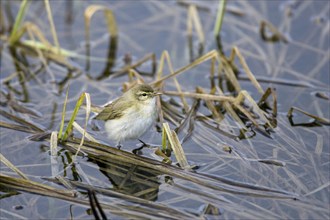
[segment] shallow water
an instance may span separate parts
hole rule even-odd
[[[257,186],[267,187],[291,193],[299,200],[260,197],[219,191],[175,177],[169,184],[167,175],[114,161],[104,164],[94,162],[85,157],[79,157],[76,166],[70,165],[70,157],[67,151],[61,151],[57,161],[59,174],[66,178],[101,187],[148,200],[199,217],[206,217],[211,219],[226,218],[254,219],[263,218],[276,219],[280,218],[323,219],[329,218],[330,185],[329,142],[329,127],[324,125],[311,127],[291,125],[286,115],[290,107],[294,106],[321,117],[330,118],[329,101],[315,96],[315,92],[322,92],[329,95],[330,76],[329,71],[329,2],[321,1],[284,2],[270,1],[231,1],[226,5],[229,9],[236,7],[244,16],[237,16],[228,10],[225,15],[221,36],[225,54],[229,55],[232,47],[237,46],[257,79],[268,79],[260,84],[265,89],[269,87],[276,88],[278,104],[278,124],[270,138],[257,131],[253,138],[237,141],[207,127],[197,120],[192,135],[183,145],[189,163],[198,166],[197,173]],[[110,44],[102,13],[98,13],[92,18],[91,39],[91,57],[97,57],[86,70],[86,60],[78,58],[69,59],[70,63],[83,73],[67,80],[68,69],[52,62],[43,70],[41,59],[19,53],[11,54],[8,45],[2,40],[0,71],[1,91],[6,95],[9,91],[20,105],[35,111],[39,117],[17,112],[5,102],[0,109],[25,119],[49,131],[58,131],[66,89],[70,84],[67,114],[71,114],[82,91],[90,93],[92,102],[100,105],[120,95],[122,83],[128,80],[127,76],[113,78],[105,77],[101,80],[90,79],[123,68],[125,55],[130,54],[133,63],[150,53],[155,53],[158,61],[164,49],[168,51],[175,69],[186,65],[198,56],[198,36],[193,36],[193,58],[191,55],[186,33],[186,7],[173,2],[155,1],[74,1],[71,5],[65,1],[51,1],[51,7],[61,47],[85,55],[85,42],[83,12],[90,4],[100,4],[112,9],[118,24],[119,34],[117,43]],[[50,177],[55,173],[52,169],[48,142],[35,142],[28,139],[31,134],[0,127],[1,153],[32,180],[53,185],[40,177]],[[37,219],[44,218],[92,218],[88,208],[62,200],[24,193],[1,199],[1,217]],[[204,53],[218,48],[212,32],[217,5],[216,1],[196,1],[204,9],[199,10],[205,36]],[[184,91],[193,91],[197,85],[208,90],[210,86],[209,71],[209,62],[180,75],[178,79]],[[24,19],[36,23],[52,43],[47,16],[42,1],[32,3]],[[261,39],[258,28],[261,20],[268,20],[285,35],[289,42],[266,42]],[[140,204],[120,198],[110,197],[98,194],[98,199],[115,207],[133,207]],[[9,9],[16,16],[20,2],[0,1],[6,24],[8,23]],[[161,144],[161,134],[154,129],[142,137],[147,143]],[[10,85],[3,83],[6,77],[20,70],[27,72],[27,79],[23,85],[16,77],[10,81]],[[226,119],[230,126],[220,123],[220,129],[238,136],[239,129],[227,114]],[[257,100],[261,97],[250,82],[242,79],[239,84]],[[113,145],[102,132],[93,131],[89,126],[88,131],[98,140]],[[258,159],[269,159],[283,162],[286,166],[282,167],[257,162]],[[110,46],[115,54],[115,64],[111,67],[104,61],[108,55]],[[296,123],[307,123],[311,119],[296,113],[293,119]],[[205,207],[209,204],[217,208],[222,215],[205,213]],[[126,142],[123,150],[132,151],[139,142],[134,140]],[[151,62],[147,62],[137,69],[142,72],[151,72]],[[143,156],[159,159],[150,149],[143,149]],[[12,176],[16,175],[2,163],[0,172]],[[167,80],[165,90],[176,90],[173,81]],[[111,219],[124,219],[125,215],[107,213]],[[85,115],[82,110],[77,121],[83,127]],[[223,145],[230,145],[234,151],[230,154],[223,150]],[[202,104],[198,112],[210,114]],[[23,63],[18,69],[14,62],[15,58]],[[14,123],[1,115],[0,121]],[[281,80],[287,83],[292,81],[293,85],[278,84]],[[187,128],[178,135],[183,139]],[[224,184],[225,188],[232,188],[231,184]],[[242,68],[241,78],[246,77]],[[145,76],[149,83],[153,78]],[[29,64],[24,64],[24,56]],[[170,71],[165,68],[164,75]],[[194,101],[188,100],[189,105]]]

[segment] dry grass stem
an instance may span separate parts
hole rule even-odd
[[[67,196],[71,197],[75,196],[74,192],[68,190],[64,190],[60,189],[33,181],[26,179],[20,179],[8,176],[0,173],[1,181],[0,180],[0,185],[8,187],[8,188],[20,191],[25,191],[33,193],[42,194],[53,197],[60,198],[67,197]]]
[[[161,77],[163,78],[158,79],[150,84],[157,85],[170,78],[178,75],[200,64],[214,57],[214,56],[218,56],[218,54],[216,50],[213,50],[209,52],[201,57],[197,59],[193,62],[192,63],[187,65],[183,67],[178,70],[177,69],[174,73]]]
[[[107,23],[107,28],[110,35],[114,37],[117,37],[118,33],[116,21],[114,16],[111,10],[104,6],[100,5],[92,5],[88,6],[84,13],[85,25],[85,30],[86,42],[89,43],[90,41],[90,26],[92,17],[96,12],[101,10],[102,11],[104,12],[105,19]]]
[[[328,119],[316,116],[301,109],[296,107],[291,107],[288,112],[286,117],[293,118],[293,111],[297,111],[314,119],[315,121],[325,125],[330,125],[330,120]]]
[[[157,74],[157,79],[160,79],[162,76],[163,74],[164,64],[166,60],[167,62],[168,67],[171,75],[172,73],[173,75],[174,71],[171,61],[170,56],[168,53],[168,51],[164,51],[161,56],[160,61],[160,62]],[[179,93],[182,92],[181,86],[176,78],[177,77],[173,77],[174,82],[177,89]],[[184,96],[180,96],[182,102],[185,110],[187,112],[189,108],[189,107],[186,100],[185,100]]]
[[[205,42],[204,31],[203,31],[199,16],[196,5],[192,4],[191,3],[188,7],[187,26],[187,32],[189,37],[192,37],[193,33],[192,32],[193,26],[195,27],[198,37],[199,41],[201,45],[204,45]]]
[[[57,33],[55,27],[55,25],[53,19],[51,8],[49,2],[49,0],[44,0],[45,6],[47,13],[48,18],[50,25],[50,27],[52,35],[54,42],[54,44],[57,49],[57,50],[56,54],[60,54],[60,45],[58,40]]]
[[[237,114],[233,108],[233,107],[230,102],[226,101],[225,100],[222,104],[224,108],[233,119],[241,126],[246,129],[246,127],[244,123]],[[224,96],[223,91],[217,86],[216,88],[218,93],[220,94],[218,95]]]
[[[166,91],[162,92],[166,95],[173,96],[182,96],[199,99],[205,100],[216,101],[223,102],[221,101],[226,101],[233,102],[235,98],[234,97],[224,96],[216,95],[204,94],[188,92],[182,92],[180,93],[176,91]]]
[[[110,80],[112,78],[118,77],[130,71],[130,70],[140,66],[149,60],[153,61],[152,62],[152,65],[155,66],[156,60],[155,55],[156,54],[152,53],[144,56],[144,57],[137,61],[133,64],[128,65],[121,69],[122,70],[117,71],[109,76]]]
[[[231,54],[229,58],[229,60],[232,64],[234,62],[235,56],[237,56],[242,66],[248,77],[252,83],[257,89],[260,94],[263,94],[264,92],[264,91],[256,79],[254,75],[249,68],[244,58],[239,50],[236,46],[234,46],[231,52]]]
[[[16,116],[0,109],[0,115],[1,115],[9,119],[10,120],[14,121],[24,126],[30,130],[36,132],[43,132],[44,130],[33,124],[34,123],[29,122],[22,118]]]
[[[0,120],[2,151],[0,158],[3,168],[0,174],[0,187],[3,191],[0,197],[4,203],[4,218],[36,218],[155,219],[196,219],[215,218],[261,219],[267,216],[272,219],[293,218],[326,219],[329,213],[326,192],[330,185],[328,180],[329,128],[328,107],[329,95],[324,73],[328,70],[328,38],[327,8],[307,1],[297,4],[284,4],[273,13],[286,16],[274,25],[263,19],[272,6],[265,2],[257,5],[248,1],[229,2],[222,0],[212,3],[177,0],[185,8],[159,1],[134,7],[126,1],[97,4],[67,1],[52,2],[45,0],[38,2],[23,0],[21,2],[9,1],[0,4],[0,19],[1,63]],[[105,135],[105,123],[88,120],[91,112],[99,113],[106,105],[98,104],[141,82],[149,84],[163,95],[157,96],[158,119],[154,127],[138,140],[123,141],[123,149],[115,148]],[[289,41],[282,31],[296,37],[296,28],[305,22],[311,11],[318,13],[301,37],[304,41]],[[12,205],[12,201],[35,207],[43,206],[46,198],[51,206],[61,204],[53,210],[30,212],[18,212],[21,206]],[[299,108],[292,106],[292,102],[297,104],[312,103],[312,105]],[[118,29],[116,18],[126,25]],[[229,34],[222,38],[221,25]],[[68,207],[68,213],[58,212],[63,207]],[[289,109],[287,117],[283,116],[283,109]],[[228,22],[223,26],[224,11]],[[259,32],[252,28],[260,23]],[[309,66],[305,61],[317,63]],[[95,105],[88,92],[92,92]],[[136,17],[135,13],[147,11]],[[277,90],[266,86],[278,86]],[[281,102],[278,109],[278,95]],[[69,84],[73,87],[69,94]],[[169,50],[159,51],[162,47]],[[74,16],[77,12],[83,16]],[[204,53],[205,48],[212,49]]]
[[[87,133],[85,129],[80,126],[77,122],[73,122],[73,127],[80,133],[86,137],[86,139],[88,139],[90,141],[97,143],[99,143],[99,141],[98,141],[92,136],[88,133]]]
[[[188,162],[185,155],[180,142],[175,132],[170,129],[169,124],[165,122],[163,125],[163,128],[165,131],[166,136],[172,149],[178,162],[182,168],[188,168],[189,166]],[[164,136],[164,131],[163,134]]]
[[[51,156],[57,156],[58,138],[57,132],[53,131],[51,134],[50,145]]]
[[[0,153],[0,161],[9,168],[24,179],[28,180],[29,178],[14,165],[8,160]],[[1,176],[1,172],[0,174]]]
[[[260,22],[260,26],[259,31],[261,36],[263,40],[268,41],[275,42],[279,41],[283,41],[284,43],[288,43],[288,41],[287,37],[282,34],[273,24],[267,21],[263,20]],[[271,36],[267,36],[267,31],[269,31],[270,31],[272,35]],[[267,29],[268,27],[268,30]]]
[[[224,115],[219,111],[216,108],[214,104],[215,103],[211,103],[213,102],[209,100],[205,100],[205,102],[207,106],[212,113],[214,120],[219,123],[224,119]],[[197,87],[196,92],[201,94],[205,94],[204,90],[200,87]]]
[[[266,113],[261,109],[260,108],[256,102],[250,95],[246,90],[242,90],[237,97],[234,102],[235,106],[237,107],[242,100],[247,99],[252,106],[254,111],[256,111],[261,119],[272,128],[272,126],[268,119],[265,116]],[[251,120],[252,116],[249,117],[249,115],[251,115],[251,113],[247,113],[249,114],[245,116],[248,116]]]

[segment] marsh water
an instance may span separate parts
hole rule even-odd
[[[330,68],[329,64],[330,2],[321,0],[309,1],[228,1],[221,32],[221,44],[225,55],[229,56],[234,45],[240,50],[253,74],[264,89],[270,87],[276,89],[277,101],[277,125],[270,134],[257,129],[248,131],[247,138],[238,139],[224,134],[240,135],[240,127],[226,114],[227,123],[219,123],[218,129],[211,129],[200,121],[196,121],[190,137],[182,145],[189,164],[196,167],[192,172],[210,177],[215,180],[224,178],[235,183],[268,188],[285,192],[293,198],[279,198],[267,194],[258,196],[242,189],[242,193],[216,190],[208,187],[156,171],[125,164],[114,160],[102,165],[87,156],[80,156],[74,164],[67,150],[59,146],[59,155],[55,158],[50,155],[50,144],[46,141],[31,141],[31,133],[0,127],[0,153],[32,180],[59,188],[63,187],[45,179],[54,177],[52,166],[55,160],[58,167],[57,174],[69,180],[100,187],[162,205],[156,212],[172,213],[166,208],[188,214],[185,218],[231,219],[330,219],[330,157],[329,124],[316,122],[302,113],[294,112],[293,118],[287,118],[290,107],[296,107],[316,116],[329,120],[330,116]],[[158,64],[163,51],[168,50],[174,69],[179,69],[209,51],[219,49],[219,45],[213,35],[213,30],[219,1],[146,1],[50,1],[52,13],[60,47],[77,54],[66,59],[74,69],[70,69],[58,62],[46,62],[35,55],[24,53],[18,48],[10,48],[5,38],[1,38],[0,72],[1,100],[1,110],[12,114],[48,131],[59,131],[65,94],[68,87],[67,122],[81,93],[89,92],[93,104],[101,105],[122,94],[122,84],[130,79],[127,74],[111,76],[129,63],[134,63],[149,54],[154,52]],[[18,194],[11,194],[1,187],[0,216],[5,219],[88,219],[93,218],[89,207],[63,200],[22,191]],[[86,46],[84,12],[89,5],[103,5],[113,11],[117,24],[119,36],[115,39],[108,33],[103,13],[95,13],[91,21],[90,60],[86,59]],[[208,92],[210,87],[210,62],[206,62],[177,77],[183,91],[194,91],[198,85]],[[110,197],[98,194],[99,201],[120,209],[121,213],[106,212],[110,220],[131,218],[145,204],[117,197]],[[49,41],[53,42],[49,22],[43,1],[32,1],[23,19],[37,25]],[[196,3],[206,41],[202,48],[195,31],[190,43],[187,34],[187,4],[181,2]],[[4,25],[0,35],[6,36],[19,9],[21,1],[1,0],[1,18]],[[267,21],[277,28],[286,40],[270,41],[262,39],[259,29],[261,21]],[[262,97],[247,78],[241,65],[237,65],[240,73],[238,77],[242,89],[247,91],[256,101]],[[152,62],[148,60],[136,69],[148,83],[153,81]],[[95,138],[105,144],[114,145],[106,136],[101,123],[97,132],[89,123],[87,131]],[[161,132],[154,128],[142,137],[143,141],[156,145],[161,145]],[[140,156],[162,161],[151,148],[142,149]],[[135,139],[124,143],[123,151],[131,152],[141,144]],[[1,162],[1,173],[17,177],[17,175]],[[83,127],[86,114],[82,109],[76,121]],[[175,83],[168,79],[163,90],[175,90]],[[203,115],[211,114],[202,102],[198,114]],[[0,121],[16,124],[1,113]],[[152,218],[151,214],[139,214],[138,218]],[[260,160],[278,161],[280,165],[272,163],[261,163]],[[180,140],[189,132],[186,128],[179,135]],[[224,151],[225,146],[231,146],[232,152]],[[187,98],[189,107],[195,100]],[[162,95],[163,100],[169,100],[170,96]],[[169,74],[169,68],[165,67],[164,74]],[[175,101],[180,102],[179,97],[172,97]],[[169,122],[173,129],[178,125]],[[30,39],[27,33],[22,39]]]

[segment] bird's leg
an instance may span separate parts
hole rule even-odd
[[[148,144],[147,144],[143,141],[139,139],[138,139],[142,144],[143,148],[144,146],[148,146]]]
[[[142,143],[142,147],[152,148],[156,148],[162,146],[160,145],[154,145],[148,144],[143,141],[139,139],[138,140]]]
[[[136,154],[140,154],[139,153],[144,147],[148,147],[150,146],[143,141],[139,139],[138,140],[143,144],[141,146],[135,149],[133,149],[132,153]]]
[[[119,150],[120,150],[122,146],[120,142],[118,142],[116,146]]]

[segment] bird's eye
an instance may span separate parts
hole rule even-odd
[[[143,93],[142,96],[147,96],[147,94],[145,93]]]

